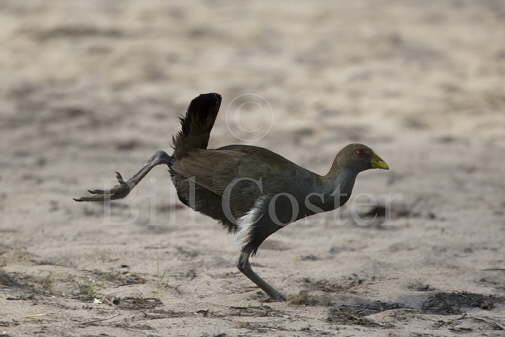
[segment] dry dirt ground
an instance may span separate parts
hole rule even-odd
[[[295,1],[289,2],[247,1],[37,1],[1,0],[0,7],[0,213],[0,336],[418,336],[505,336],[505,1]],[[156,168],[128,198],[108,205],[75,203],[71,198],[85,194],[87,189],[114,185],[115,169],[130,177],[157,149],[169,150],[171,137],[178,129],[178,117],[193,96],[214,90],[225,97],[210,146],[243,143],[265,146],[318,173],[325,173],[339,148],[356,140],[370,145],[391,165],[392,171],[370,171],[360,175],[353,199],[344,209],[292,224],[268,239],[253,262],[259,273],[289,296],[288,303],[272,303],[234,267],[239,248],[217,222],[180,206],[165,168]]]

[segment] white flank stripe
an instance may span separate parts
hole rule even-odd
[[[249,243],[250,239],[250,233],[254,223],[254,220],[257,219],[258,212],[260,212],[263,203],[267,198],[267,196],[260,196],[255,202],[254,206],[244,215],[237,220],[238,230],[236,236],[236,240],[239,244],[242,249]]]

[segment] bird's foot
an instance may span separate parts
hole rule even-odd
[[[84,201],[97,201],[112,200],[121,199],[127,196],[131,190],[131,187],[124,180],[120,173],[116,171],[116,179],[118,180],[119,184],[108,190],[102,190],[98,189],[88,190],[89,193],[94,194],[91,196],[86,196],[79,198],[74,198],[74,200],[79,202]]]
[[[278,292],[274,294],[270,294],[270,297],[272,301],[277,302],[285,302],[287,301],[287,297],[281,293]]]

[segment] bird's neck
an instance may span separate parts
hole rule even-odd
[[[335,209],[347,202],[351,195],[358,172],[360,171],[348,168],[332,168],[329,173],[321,178],[323,193],[326,201],[325,203],[327,208]],[[333,205],[327,203],[331,201]]]

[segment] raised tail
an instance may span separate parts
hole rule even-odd
[[[202,94],[192,100],[189,106],[185,116],[180,118],[181,122],[181,130],[173,139],[173,145],[174,151],[173,155],[176,160],[183,157],[192,150],[197,149],[206,149],[208,145],[211,130],[213,126],[219,110],[221,102],[221,96],[216,93],[210,93],[206,94]]]

